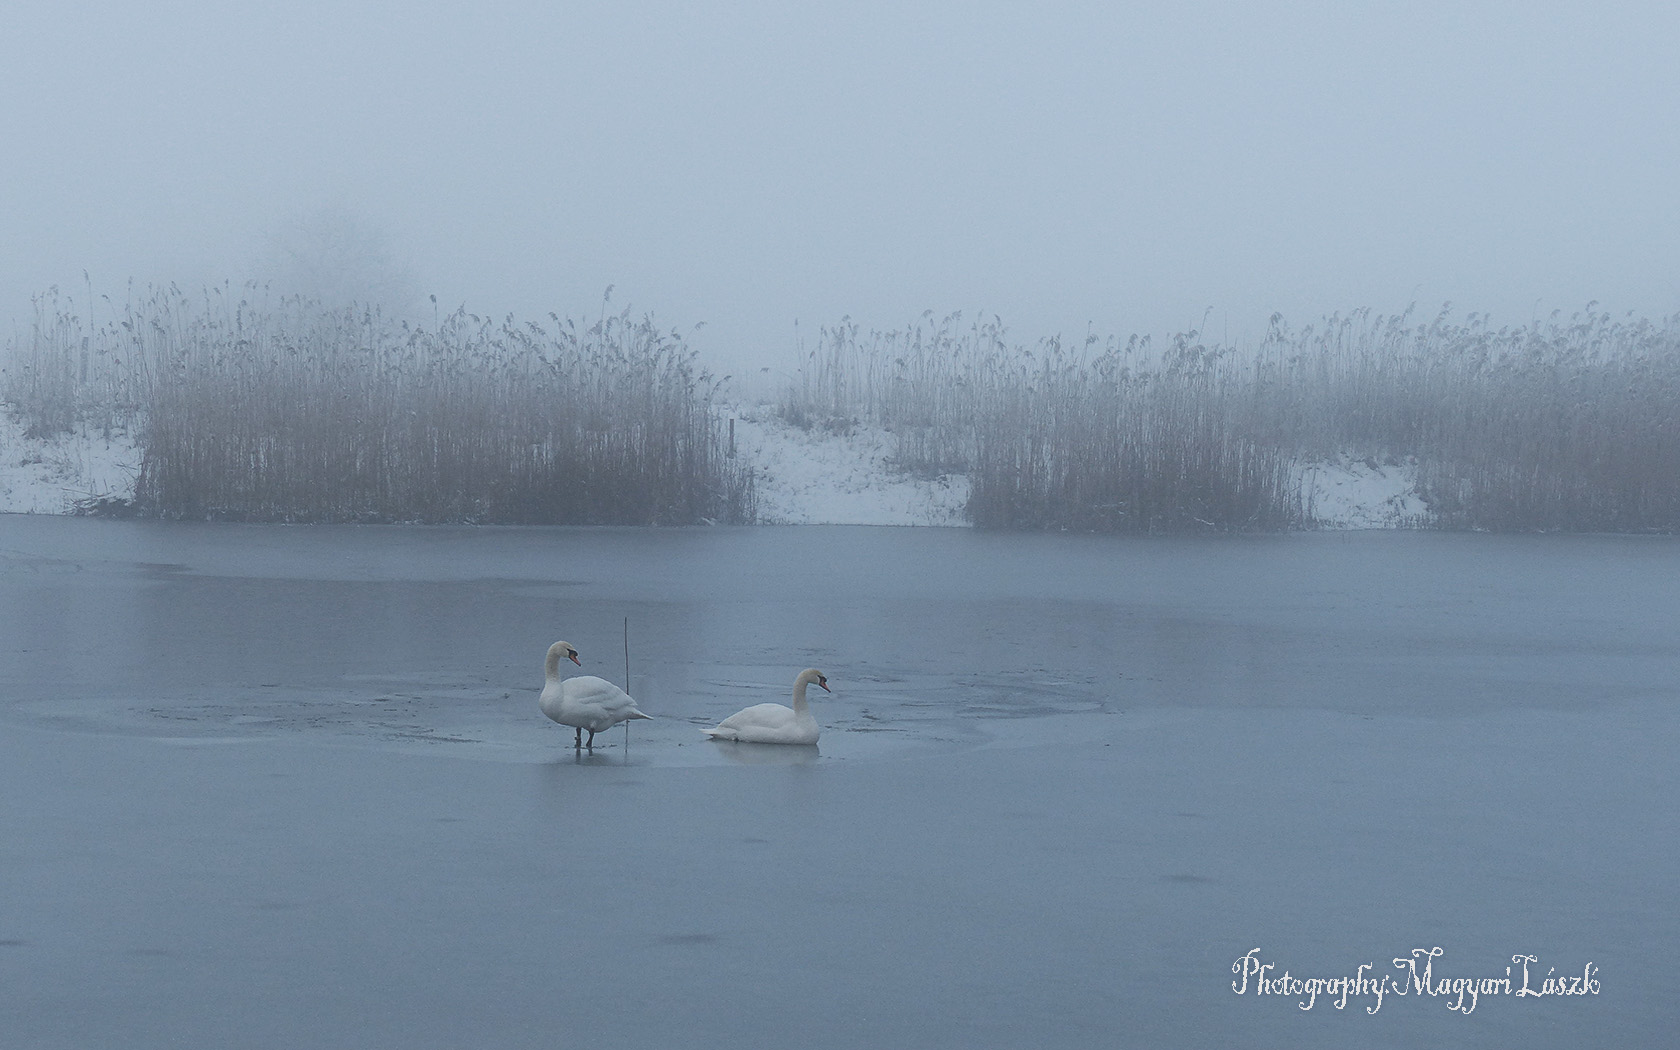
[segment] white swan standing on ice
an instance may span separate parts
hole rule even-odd
[[[566,642],[558,640],[548,649],[545,662],[546,681],[538,701],[541,711],[554,722],[576,728],[574,746],[592,748],[594,735],[626,720],[653,718],[638,709],[634,700],[621,689],[606,680],[593,676],[582,676],[562,680],[559,675],[559,662],[563,656],[582,666],[576,649]],[[583,730],[590,732],[587,745],[582,741]]]
[[[825,675],[812,667],[802,671],[795,681],[792,697],[792,708],[777,704],[766,703],[748,707],[725,719],[715,728],[700,731],[714,739],[761,743],[808,745],[817,743],[820,731],[806,700],[807,686],[813,683],[830,692]]]

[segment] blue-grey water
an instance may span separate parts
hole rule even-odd
[[[1680,900],[1680,543],[1673,539],[1360,533],[1164,540],[867,528],[607,530],[240,527],[0,517],[0,1045],[8,1048],[856,1046],[1669,1046],[1680,1014],[1671,992]],[[656,720],[604,733],[589,756],[535,709],[544,649],[562,637],[582,651],[586,671],[623,682],[628,619],[631,690]],[[812,698],[824,735],[817,750],[710,743],[697,730],[748,704],[781,699],[806,665],[822,668],[835,691]],[[1531,985],[1592,969],[1591,995],[1543,996],[1422,996],[1392,960],[1439,946],[1433,978],[1504,978],[1513,955],[1530,955]],[[1404,979],[1411,994],[1318,996],[1236,993],[1233,964],[1256,948],[1269,977]]]

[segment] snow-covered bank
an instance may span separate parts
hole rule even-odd
[[[109,433],[84,426],[70,433],[46,439],[26,437],[25,427],[8,412],[0,409],[0,513],[70,514],[80,502],[104,498],[132,499],[139,471],[141,450],[129,434],[119,431]]]
[[[897,439],[881,427],[857,423],[836,431],[815,426],[804,430],[783,420],[770,405],[757,405],[733,411],[736,455],[745,456],[753,465],[759,522],[766,524],[836,524],[966,526],[963,512],[969,495],[969,480],[962,474],[920,479],[893,469]]]
[[[1416,460],[1380,462],[1372,458],[1360,458],[1344,455],[1328,461],[1304,464],[1299,469],[1300,489],[1309,519],[1322,528],[1355,529],[1416,527],[1426,524],[1430,514],[1429,507],[1418,494]]]
[[[726,417],[734,420],[735,454],[751,463],[761,524],[837,524],[963,527],[970,484],[966,476],[918,477],[895,469],[896,439],[885,429],[859,422],[836,430],[816,425],[805,430],[783,420],[769,404],[728,408]],[[79,502],[100,498],[132,499],[142,453],[130,435],[84,429],[52,439],[29,438],[11,414],[0,411],[0,513],[70,514]],[[1310,517],[1322,528],[1364,529],[1417,526],[1427,520],[1428,508],[1417,495],[1415,462],[1385,463],[1346,456],[1300,467],[1301,491]]]

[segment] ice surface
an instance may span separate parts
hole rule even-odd
[[[1680,612],[1673,539],[1358,533],[1164,540],[869,528],[619,530],[252,527],[1,517],[0,842],[8,907],[0,912],[0,1023],[7,1047],[907,1046],[1666,1046],[1673,1034],[1664,960],[1676,937]],[[1597,965],[1602,993],[1578,999],[1485,999],[1466,1017],[1436,999],[1387,999],[1378,1014],[1233,994],[1231,964],[1253,947],[1298,975],[1333,977],[1437,944],[1447,976],[1499,976],[1515,952],[1565,971]],[[544,649],[560,636],[580,647],[589,673],[621,678],[623,618],[631,619],[631,690],[656,718],[584,756],[535,709]],[[816,751],[715,744],[696,731],[747,703],[784,699],[799,668],[823,668],[836,692],[812,700],[825,734]]]

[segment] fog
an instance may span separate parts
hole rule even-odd
[[[264,279],[305,291],[342,291],[429,314],[427,296],[489,314],[593,316],[603,292],[686,332],[719,368],[791,367],[798,335],[848,314],[867,326],[895,327],[927,310],[997,313],[1025,340],[1057,332],[1162,333],[1197,327],[1233,341],[1255,336],[1274,310],[1301,324],[1327,311],[1452,303],[1513,323],[1592,302],[1655,317],[1680,309],[1672,246],[1680,241],[1680,145],[1671,133],[1680,93],[1671,63],[1680,10],[1665,4],[1240,4],[1209,2],[1170,5],[772,4],[302,3],[281,7],[10,0],[0,18],[0,326],[26,328],[32,296],[53,285],[120,301],[128,284]],[[315,257],[335,237],[349,243],[340,266]]]

